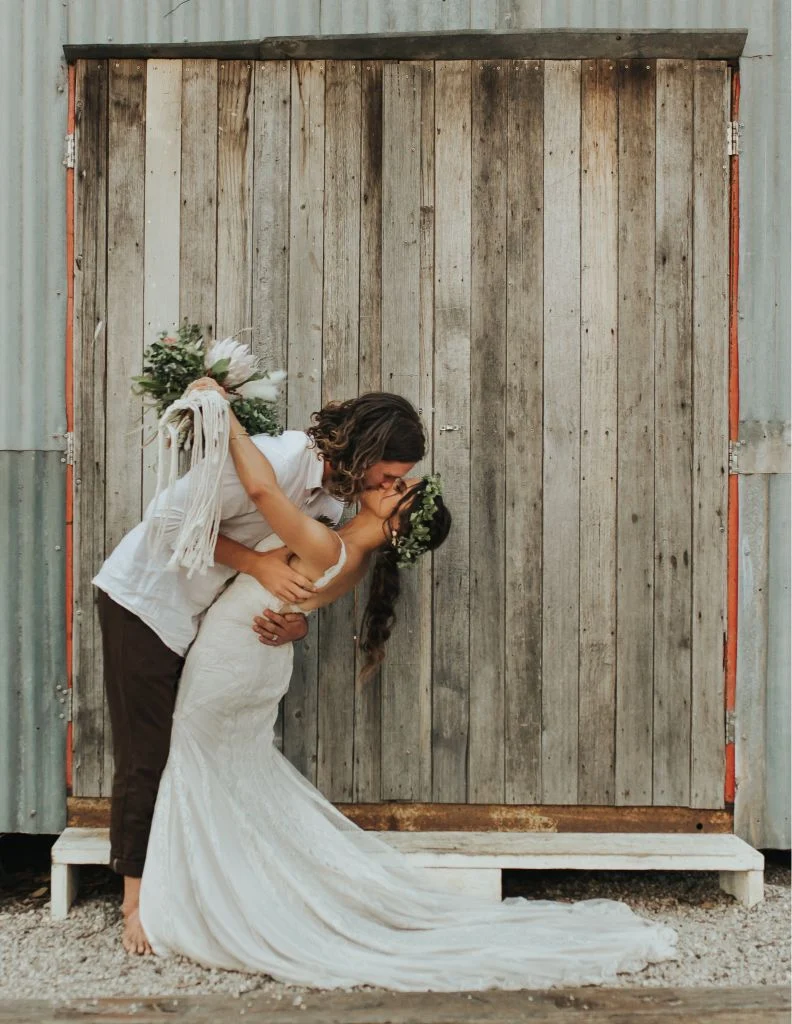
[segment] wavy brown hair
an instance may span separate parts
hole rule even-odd
[[[359,646],[366,656],[360,674],[362,680],[367,680],[376,672],[384,659],[386,643],[390,636],[396,620],[395,606],[400,594],[401,577],[398,566],[399,552],[391,543],[390,524],[395,518],[398,524],[397,530],[398,536],[410,536],[410,514],[416,502],[420,502],[427,483],[425,478],[403,495],[389,521],[383,524],[385,542],[377,553],[371,577],[369,597],[363,616]],[[451,527],[451,514],[438,494],[434,504],[434,514],[428,524],[430,533],[426,547],[426,551],[435,550],[446,539]]]
[[[384,392],[371,392],[343,402],[330,402],[312,416],[313,425],[306,431],[319,451],[332,468],[330,487],[337,496],[347,501],[352,500],[364,490],[364,475],[376,463],[383,461],[415,464],[425,456],[426,436],[419,414],[407,399],[395,394]]]

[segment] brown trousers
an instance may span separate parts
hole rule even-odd
[[[166,646],[160,638],[134,614],[117,604],[103,592],[99,591],[98,610],[102,633],[105,687],[112,729],[115,770],[113,780],[111,808],[111,868],[124,876],[141,877],[159,784],[168,756],[175,699],[184,659]]]

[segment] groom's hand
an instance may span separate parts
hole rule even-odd
[[[272,552],[251,552],[252,561],[244,571],[253,576],[267,590],[277,598],[287,603],[298,604],[312,596],[315,589],[313,583],[290,566],[287,561],[288,553],[284,547]]]
[[[265,610],[260,617],[255,617],[253,627],[261,643],[273,647],[303,639],[309,630],[306,616],[300,613],[293,613],[279,614],[270,610]]]

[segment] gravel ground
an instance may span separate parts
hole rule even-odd
[[[120,947],[119,883],[106,869],[84,869],[80,899],[64,923],[50,920],[46,872],[15,875],[4,897],[0,896],[0,999],[50,998],[58,1002],[91,997],[264,993],[298,1003],[301,991],[260,977],[202,968],[181,959],[129,958]],[[731,986],[788,984],[790,977],[790,874],[788,858],[766,863],[766,901],[749,911],[719,890],[715,874],[593,872],[589,873],[539,872],[506,873],[506,894],[556,899],[612,898],[626,901],[637,913],[675,927],[680,935],[678,961],[651,966],[639,975],[623,975],[622,986]]]

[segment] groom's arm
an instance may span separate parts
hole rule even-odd
[[[285,548],[267,552],[258,552],[219,534],[214,553],[215,561],[232,569],[237,572],[242,572],[254,577],[263,587],[276,597],[288,603],[300,603],[312,595],[315,589],[310,580],[292,568],[287,561],[288,553]],[[305,635],[304,631],[296,640]]]

